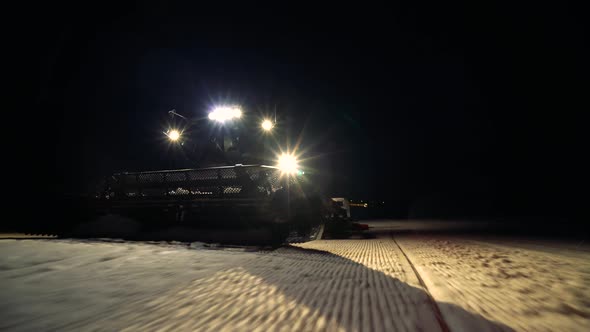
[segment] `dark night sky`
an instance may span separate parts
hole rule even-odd
[[[281,8],[271,9],[235,8],[228,3],[223,10],[198,6],[140,4],[112,8],[80,8],[77,15],[66,14],[66,8],[50,7],[51,15],[39,12],[38,28],[26,42],[33,71],[35,97],[29,106],[44,110],[37,119],[44,125],[38,136],[43,137],[42,160],[46,161],[52,192],[78,192],[100,176],[119,170],[154,169],[171,165],[159,140],[162,115],[173,107],[183,113],[204,114],[211,102],[224,99],[239,101],[249,109],[266,109],[277,106],[279,113],[294,117],[294,128],[304,127],[304,145],[313,146],[309,153],[328,157],[333,166],[333,194],[359,198],[388,200],[406,208],[429,199],[492,201],[495,213],[575,216],[584,206],[576,193],[581,187],[583,150],[581,111],[587,110],[587,58],[583,21],[577,10],[562,2],[543,5],[459,7],[442,4],[410,7],[396,3],[389,8]]]

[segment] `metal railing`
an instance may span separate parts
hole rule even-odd
[[[199,198],[253,198],[269,196],[274,192],[281,188],[280,173],[278,169],[272,166],[256,165],[237,165],[230,166],[196,169],[188,169],[141,172],[128,172],[116,173],[109,177],[105,183],[103,198],[119,200],[144,199],[176,199]]]

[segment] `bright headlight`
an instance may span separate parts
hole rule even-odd
[[[278,159],[277,167],[279,168],[282,173],[289,174],[296,174],[298,171],[298,166],[299,168],[298,162],[296,157],[291,154],[287,154],[283,153],[285,154],[280,155]]]
[[[242,110],[237,106],[217,106],[210,112],[208,116],[210,120],[216,121],[222,123],[229,120],[241,118],[242,114]]]
[[[179,131],[172,129],[174,130],[170,130],[167,135],[170,140],[173,141],[177,141],[180,137],[181,135]]]
[[[262,121],[261,126],[264,131],[270,131],[274,126],[271,120],[266,119]]]

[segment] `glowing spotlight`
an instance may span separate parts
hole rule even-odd
[[[239,106],[216,106],[208,115],[209,119],[215,121],[222,123],[229,120],[242,118],[242,111]]]
[[[178,130],[172,129],[166,134],[171,141],[178,141],[180,138],[181,134]]]
[[[294,155],[290,154],[283,153],[283,154],[279,156],[277,166],[282,173],[285,174],[297,174],[299,165],[297,159]]]
[[[262,129],[265,131],[271,131],[274,126],[273,122],[270,120],[266,119],[265,118],[261,124]]]

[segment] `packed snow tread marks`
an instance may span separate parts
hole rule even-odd
[[[430,304],[435,314],[436,319],[442,331],[446,332],[450,332],[450,329],[446,322],[442,313],[436,301],[431,294],[427,286],[421,277],[418,271],[412,263],[412,262],[405,253],[402,248],[395,240],[392,235],[393,241],[399,249],[415,274],[420,284],[425,291],[427,295]]]
[[[369,240],[325,240],[309,242],[297,246],[308,249],[321,250],[346,259],[337,261],[342,264],[341,268],[334,277],[341,279],[349,284],[347,295],[341,301],[344,305],[334,308],[340,317],[348,317],[348,325],[353,328],[361,326],[361,330],[389,330],[410,331],[420,329],[434,330],[438,329],[434,313],[429,306],[425,306],[427,296],[421,288],[413,272],[408,274],[411,269],[396,245],[391,239],[373,239]],[[352,304],[360,301],[360,307]],[[405,316],[409,319],[398,319]],[[337,270],[330,267],[331,272]],[[431,322],[424,326],[424,322]]]
[[[576,258],[525,249],[515,245],[510,248],[509,243],[502,246],[483,244],[458,236],[422,236],[400,236],[396,239],[420,271],[426,272],[430,281],[431,292],[437,301],[455,304],[470,312],[480,315],[489,320],[507,324],[507,329],[526,330],[586,330],[590,328],[590,314],[588,298],[590,298],[590,260],[583,261]],[[454,313],[443,310],[444,316]]]

